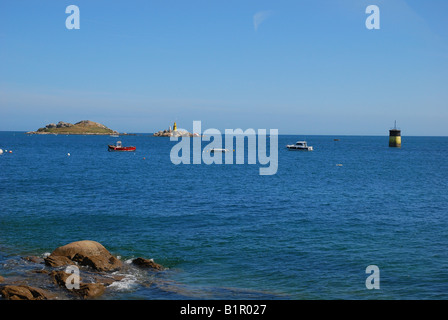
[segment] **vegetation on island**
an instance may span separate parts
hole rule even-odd
[[[84,120],[74,124],[66,123],[61,121],[57,124],[49,124],[42,128],[40,128],[36,131],[26,132],[29,134],[81,134],[104,135],[119,134],[118,132],[107,127],[102,124],[88,120]]]

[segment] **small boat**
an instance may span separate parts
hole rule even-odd
[[[231,150],[218,148],[214,148],[210,150],[210,153],[221,152],[228,152]]]
[[[313,147],[312,146],[308,146],[306,141],[298,141],[293,145],[287,145],[286,147],[290,150],[308,151],[313,151]]]
[[[110,135],[110,137],[119,137],[119,135],[117,134],[114,134]]]
[[[123,147],[121,141],[117,141],[116,144],[117,145],[108,145],[108,150],[109,152],[114,151],[124,151],[131,152],[136,150],[136,148],[135,146]]]

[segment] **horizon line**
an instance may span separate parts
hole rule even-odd
[[[390,137],[386,133],[385,135],[371,134],[311,134],[289,133],[284,133],[282,134],[278,134],[278,136],[289,136],[293,135],[302,136],[320,136],[345,137],[343,136],[350,137],[356,136],[361,137]],[[152,135],[156,132],[119,132],[119,134],[126,135]],[[400,137],[448,137],[448,135],[403,135]],[[110,134],[67,134],[61,133],[63,134],[52,134],[55,135],[69,135],[80,136],[84,135],[89,136],[107,136]],[[0,132],[23,133],[25,134],[30,131],[18,130],[0,130]],[[270,134],[266,134],[266,136],[270,136]],[[225,136],[225,133],[220,134]],[[50,134],[42,134],[45,135],[52,135]],[[40,135],[39,133],[34,135]],[[239,135],[238,133],[234,135]],[[254,135],[258,135],[257,133]],[[241,134],[244,135],[246,134]]]

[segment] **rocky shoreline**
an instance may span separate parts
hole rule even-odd
[[[99,298],[104,294],[108,287],[120,282],[126,277],[119,273],[129,267],[118,258],[112,255],[104,246],[97,242],[89,240],[73,242],[55,249],[52,253],[45,257],[29,256],[21,258],[33,266],[31,273],[40,277],[43,281],[40,287],[33,286],[25,280],[0,276],[0,299],[13,300],[54,300],[77,299],[90,299]],[[151,272],[159,272],[166,269],[151,259],[139,257],[132,259],[130,263],[133,267]]]

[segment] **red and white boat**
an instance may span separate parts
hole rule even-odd
[[[136,148],[135,146],[123,147],[121,141],[117,141],[116,144],[117,145],[108,145],[108,150],[109,152],[116,151],[124,151],[131,152],[136,150]]]

